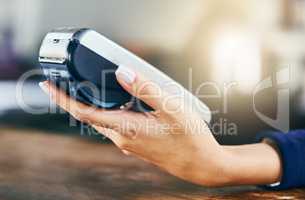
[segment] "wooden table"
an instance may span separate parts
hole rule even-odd
[[[166,199],[170,200],[229,199],[275,199],[280,200],[301,199],[305,199],[305,190],[295,190],[279,192],[272,192],[262,191],[254,187],[242,187],[215,189],[209,189],[193,185],[177,179],[161,171],[154,167],[134,158],[125,156],[112,145],[106,144],[95,143],[82,138],[53,135],[38,132],[28,131],[18,131],[14,129],[0,129],[0,199],[9,200],[27,200],[31,199],[44,200],[57,200],[66,199],[77,200],[98,199],[113,200],[111,199],[128,200],[144,200],[148,199],[161,200]]]

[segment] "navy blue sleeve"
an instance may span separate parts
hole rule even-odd
[[[305,130],[297,130],[286,134],[278,132],[265,132],[258,135],[258,141],[261,141],[266,138],[270,139],[275,142],[278,148],[281,155],[283,167],[283,175],[281,181],[279,185],[273,187],[269,186],[265,187],[269,189],[280,190],[299,187],[305,187]]]

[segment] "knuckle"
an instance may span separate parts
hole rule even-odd
[[[139,88],[137,91],[137,96],[142,97],[148,96],[150,94],[149,89],[145,88]]]
[[[75,110],[77,111],[73,112],[73,114],[72,114],[74,118],[75,118],[80,121],[84,121],[88,120],[88,118],[87,114],[80,111],[81,110]]]
[[[137,131],[133,129],[132,129],[128,131],[127,136],[129,139],[134,139],[132,140],[136,139],[137,135]]]
[[[70,112],[70,113],[75,119],[80,120],[81,118],[79,114],[80,113],[74,112]]]
[[[157,87],[151,82],[146,82],[140,85],[139,86],[137,90],[137,94],[140,96],[146,96],[151,95],[154,87]]]

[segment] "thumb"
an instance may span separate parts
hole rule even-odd
[[[164,99],[164,95],[162,91],[160,86],[155,82],[151,80],[148,79],[141,74],[137,73],[130,68],[122,65],[121,64],[115,73],[117,79],[120,84],[127,92],[141,100],[151,107],[155,110],[162,110],[162,99]]]

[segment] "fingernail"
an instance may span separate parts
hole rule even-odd
[[[47,94],[49,94],[49,92],[48,88],[44,82],[39,82],[39,87]]]
[[[136,79],[136,75],[135,72],[134,72],[128,68],[122,65],[120,66],[119,67],[115,73],[118,78],[128,84],[132,84],[135,80]]]

